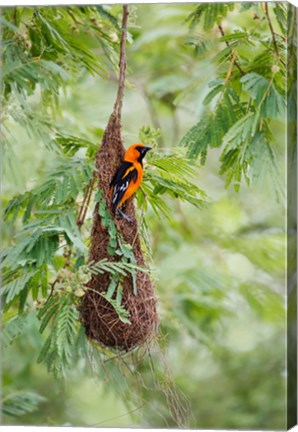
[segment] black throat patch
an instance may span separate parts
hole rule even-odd
[[[143,147],[139,146],[137,146],[136,149],[140,154],[137,160],[142,166],[142,162],[145,155],[145,152],[143,152]]]

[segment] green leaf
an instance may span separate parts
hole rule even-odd
[[[111,279],[106,295],[108,298],[112,298],[113,295],[116,289],[119,282],[119,276],[116,274],[114,274],[111,278]]]
[[[257,133],[253,138],[248,149],[249,155],[251,158],[251,177],[253,182],[263,189],[265,178],[267,181],[267,185],[275,190],[278,201],[284,199],[284,193],[285,193],[281,174],[278,166],[274,148],[266,136],[266,129]]]
[[[40,311],[38,317],[43,319],[42,320],[39,331],[41,332],[42,334],[47,327],[50,321],[55,315],[59,309],[60,305],[59,304],[59,300],[60,299],[55,296],[53,296],[53,297],[49,299]]]
[[[188,147],[188,155],[190,159],[195,159],[201,154],[201,162],[203,165],[206,159],[208,145],[207,136],[210,120],[210,115],[204,115],[202,119],[187,132],[182,139],[179,144],[179,146]]]
[[[144,267],[137,265],[133,263],[129,263],[122,261],[109,261],[105,258],[95,263],[90,263],[92,264],[86,268],[93,274],[102,274],[106,272],[113,274],[111,275],[120,274],[123,276],[125,276],[133,270],[138,270],[147,273],[151,270]]]
[[[254,283],[246,283],[240,285],[240,291],[250,306],[257,315],[262,319],[276,323],[281,321],[285,316],[285,311],[283,303],[283,299],[281,295],[271,290],[267,287],[263,285]]]
[[[77,197],[79,192],[83,192],[85,187],[91,180],[93,172],[84,159],[74,158],[72,159],[60,159],[52,170],[45,174],[43,182],[38,186],[30,191],[20,195],[15,196],[8,204],[5,210],[5,218],[11,215],[15,218],[24,209],[25,213],[23,218],[26,223],[32,213],[32,208],[35,207],[35,213],[40,210],[45,211],[47,208],[50,215],[52,210],[58,211],[58,207],[65,209],[65,205],[74,201]]]
[[[122,259],[125,263],[127,259],[128,263],[132,264],[130,272],[131,273],[133,288],[133,294],[137,296],[137,280],[136,261],[133,250],[131,246],[131,245],[120,242],[120,249],[123,255]],[[117,294],[118,296],[118,292],[117,290]]]
[[[235,5],[232,3],[214,3],[210,4],[207,3],[198,5],[192,14],[188,15],[187,21],[190,22],[190,28],[193,29],[199,23],[203,20],[203,27],[205,31],[210,30],[216,23],[220,23],[225,16],[226,16],[228,12],[233,10]]]
[[[53,142],[62,149],[64,153],[72,157],[81,149],[84,148],[95,150],[97,150],[98,146],[94,144],[90,141],[85,138],[67,134],[59,132],[60,133],[57,133],[55,138]]]
[[[196,173],[196,165],[188,159],[178,154],[170,154],[162,155],[155,153],[148,161],[149,165],[154,166],[160,169],[164,173],[169,173],[170,175],[174,175],[180,177],[193,177]]]
[[[37,363],[41,363],[44,362],[49,354],[49,352],[51,347],[53,332],[53,330],[50,335],[49,335],[44,343],[40,352],[37,359]]]
[[[284,36],[285,35],[286,37],[287,33],[288,23],[287,16],[288,10],[287,12],[288,6],[286,3],[280,2],[276,2],[275,1],[273,10],[277,21],[278,21],[279,26]]]
[[[60,79],[65,81],[66,83],[70,78],[70,74],[60,65],[52,61],[41,59],[40,61],[40,65],[44,67],[47,70],[55,74],[58,74]]]
[[[166,219],[170,219],[172,215],[172,212],[170,208],[165,201],[165,199],[163,199],[158,195],[154,194],[154,186],[145,180],[142,185],[142,188],[146,194],[146,196],[156,216],[161,219],[163,215]]]
[[[221,37],[220,40],[222,42],[232,41],[236,41],[249,38],[248,37],[248,33],[244,31],[236,31],[232,33]]]
[[[108,295],[104,293],[100,293],[100,295],[106,299],[114,308],[120,320],[124,323],[130,325],[131,323],[129,319],[130,314],[128,313],[130,312],[126,311],[119,303],[120,295],[119,293],[118,301],[111,298],[107,296]],[[118,288],[117,293],[119,289],[120,288]]]
[[[268,80],[262,76],[255,73],[250,73],[242,77],[240,81],[243,83],[243,88],[250,92],[250,96],[256,101],[257,107],[260,111],[262,117],[267,118],[275,118],[284,116],[285,108],[285,100],[284,96],[280,95],[277,91],[272,81]]]
[[[96,6],[96,8],[101,17],[108,20],[111,24],[119,30],[120,30],[120,27],[116,17],[112,14],[106,9],[108,6]]]
[[[73,353],[73,348],[75,341],[75,336],[77,332],[77,328],[76,327],[79,315],[74,305],[69,302],[71,301],[66,301],[61,308],[58,315],[56,319],[57,326],[56,333],[56,341],[58,355],[65,360],[68,365],[71,365],[71,360]]]
[[[28,203],[28,200],[30,195],[29,193],[25,193],[22,195],[17,195],[10,200],[7,205],[4,211],[4,219],[7,219],[9,215],[12,215],[13,219],[14,220],[15,220],[21,208]]]
[[[66,370],[71,368],[75,355],[74,348],[78,330],[78,322],[79,314],[74,304],[72,295],[66,293],[61,295],[57,295],[53,297],[47,302],[39,313],[39,317],[43,319],[41,325],[40,331],[43,332],[46,328],[50,327],[50,333],[42,348],[38,358],[38,362],[44,362],[48,365],[48,370],[53,372],[58,377],[65,376]]]
[[[254,2],[246,1],[248,2],[241,2],[241,5],[240,12],[243,12],[250,9],[251,8],[258,3]]]
[[[9,416],[16,417],[24,415],[28,413],[34,412],[38,410],[40,404],[47,399],[34,392],[28,391],[21,391],[14,393],[8,395],[3,398],[2,407],[2,413]]]
[[[3,346],[5,347],[13,343],[14,340],[22,333],[27,317],[25,314],[21,314],[15,317],[14,317],[7,322],[4,323],[2,330],[1,338]]]
[[[224,89],[224,82],[213,87],[211,91],[207,94],[203,101],[203,104],[206,105],[210,103],[214,98],[216,96],[221,93]]]
[[[213,86],[213,88],[206,98],[204,103],[209,103],[216,95],[220,93],[220,97],[213,111],[204,113],[200,121],[187,132],[180,142],[179,146],[187,147],[187,154],[189,158],[194,159],[201,157],[200,163],[205,165],[208,147],[218,147],[222,145],[224,136],[243,114],[243,109],[233,90],[226,86],[222,85],[222,80],[217,80],[209,84]]]
[[[116,296],[116,301],[117,307],[121,307],[121,305],[123,294],[123,288],[121,284],[119,284],[117,289]]]
[[[16,31],[18,31],[19,30],[17,26],[8,21],[2,16],[1,15],[0,20],[1,24],[5,26],[11,30]]]
[[[199,208],[204,207],[205,203],[204,199],[203,199],[197,195],[201,194],[205,199],[205,193],[200,189],[196,186],[190,182],[182,181],[175,179],[168,178],[163,176],[159,176],[155,174],[147,173],[145,178],[149,178],[154,185],[153,194],[160,194],[167,193],[175,198],[179,198],[183,201],[189,202]]]
[[[24,268],[24,275],[20,276],[8,283],[2,287],[2,297],[4,301],[5,305],[11,302],[14,298],[20,294],[20,292],[26,288],[28,283],[34,276],[37,272],[37,270],[33,271],[28,271],[28,270]]]
[[[185,42],[185,46],[186,45],[194,47],[194,52],[196,56],[201,56],[205,55],[208,51],[212,50],[214,43],[207,37],[201,34],[197,33],[193,33],[187,37]]]
[[[249,113],[237,121],[229,130],[225,135],[223,139],[223,144],[225,148],[224,152],[234,149],[239,146],[245,141],[252,137],[252,127],[254,123],[255,117],[253,113]]]

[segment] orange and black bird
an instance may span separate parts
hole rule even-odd
[[[134,194],[141,184],[143,176],[143,159],[146,153],[152,148],[143,144],[134,144],[129,147],[125,154],[123,162],[116,172],[110,184],[110,190],[112,202],[112,208],[116,213],[117,215],[122,217],[129,222],[131,222],[131,220],[121,209],[124,203]]]

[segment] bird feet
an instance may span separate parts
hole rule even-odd
[[[117,219],[118,219],[122,218],[126,220],[127,222],[132,223],[132,219],[128,216],[119,208],[118,207],[116,213]]]

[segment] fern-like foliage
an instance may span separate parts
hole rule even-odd
[[[77,333],[78,321],[78,313],[73,300],[73,296],[68,293],[63,293],[60,295],[58,294],[50,297],[39,313],[38,317],[41,321],[40,332],[43,333],[51,320],[51,325],[50,332],[38,357],[38,363],[43,361],[47,364],[49,371],[53,372],[57,377],[65,376],[67,370],[73,364],[75,339]]]
[[[120,27],[117,23],[118,18],[113,16],[109,6],[83,6],[79,8],[73,7],[58,8],[40,7],[19,7],[3,8],[1,16],[2,40],[2,58],[3,62],[2,77],[3,90],[2,101],[3,116],[2,120],[1,137],[4,158],[3,170],[5,174],[11,173],[14,177],[18,174],[15,167],[17,158],[14,150],[16,142],[14,130],[16,126],[27,132],[30,139],[36,141],[37,145],[44,145],[51,150],[69,155],[75,154],[79,148],[84,148],[88,158],[94,158],[96,146],[87,139],[69,134],[59,126],[58,120],[62,114],[60,107],[60,96],[67,91],[70,84],[87,75],[95,75],[105,78],[118,68],[117,56]],[[57,183],[57,188],[54,187],[54,172],[52,178],[48,180],[53,184],[45,184],[43,189],[35,191],[37,195],[41,193],[45,203],[57,191],[57,202],[62,201],[67,188],[71,188],[73,198],[76,194],[79,186],[82,182],[78,175],[70,176],[62,186]],[[13,207],[17,213],[17,207],[23,201],[28,204],[27,211],[36,204],[35,197],[29,193],[15,199]],[[72,165],[70,171],[76,168]]]
[[[219,70],[217,78],[209,83],[210,90],[203,101],[206,107],[201,119],[185,135],[180,142],[180,146],[186,147],[188,156],[195,160],[199,157],[201,164],[205,164],[209,148],[222,147],[220,173],[226,177],[226,187],[232,184],[238,192],[243,178],[248,183],[255,182],[259,173],[260,159],[263,164],[263,173],[267,174],[268,180],[275,171],[275,178],[279,177],[278,169],[275,157],[275,146],[271,126],[274,121],[283,119],[285,112],[286,64],[286,54],[285,45],[281,43],[283,36],[273,33],[269,23],[266,11],[255,4],[248,7],[243,4],[240,8],[240,12],[245,13],[252,6],[257,11],[255,16],[260,20],[267,22],[269,36],[265,35],[261,38],[256,25],[252,29],[236,30],[226,34],[223,28],[222,20],[236,5],[220,4],[216,5],[202,4],[197,7],[188,19],[190,26],[191,35],[194,27],[202,25],[206,31],[217,24],[220,42],[225,43],[226,47],[218,52],[213,59]],[[268,14],[274,14],[279,24],[282,35],[286,36],[286,5],[275,5],[269,8]],[[248,59],[245,54],[246,50],[254,47],[256,51],[255,57]],[[279,195],[280,187],[275,181],[275,189]]]
[[[20,314],[16,316],[15,316],[6,322],[4,322],[2,327],[1,338],[2,346],[5,347],[13,343],[13,342],[22,332],[27,318],[25,314]]]
[[[34,412],[38,409],[40,404],[46,400],[46,398],[34,392],[30,391],[20,391],[16,393],[11,393],[4,397],[2,403],[2,414],[4,414],[13,417],[18,417],[28,413]]]
[[[72,135],[66,133],[61,131],[58,131],[53,141],[53,143],[63,151],[63,153],[69,156],[75,156],[78,151],[82,149],[87,149],[86,156],[91,159],[94,159],[98,146],[89,140],[84,137],[79,137]]]
[[[85,160],[75,159],[59,159],[56,166],[50,173],[46,174],[42,183],[31,190],[20,195],[15,196],[7,205],[4,212],[4,217],[15,219],[21,216],[23,225],[19,230],[18,235],[10,247],[2,251],[1,258],[1,266],[3,274],[2,299],[4,307],[8,308],[18,301],[20,310],[24,309],[26,302],[30,297],[35,301],[40,295],[47,298],[48,280],[49,273],[48,268],[59,253],[60,246],[74,247],[76,256],[85,256],[87,249],[77,225],[78,197],[83,194],[93,175],[93,167]]]
[[[195,9],[189,16],[186,20],[190,23],[190,27],[192,28],[199,24],[203,20],[203,29],[206,31],[212,28],[216,23],[220,23],[222,19],[226,16],[228,12],[233,10],[235,5],[232,3],[217,3],[215,4],[203,3],[198,6]]]
[[[29,281],[32,279],[36,272],[35,271],[29,272],[31,271],[26,271],[24,274],[14,279],[13,280],[2,287],[2,300],[4,304],[7,304],[11,302],[15,297],[19,295],[21,291],[25,289]]]
[[[51,293],[45,302],[39,301],[38,304],[39,312],[37,316],[40,321],[40,333],[46,333],[47,337],[41,350],[37,361],[47,363],[48,370],[52,372],[58,377],[66,377],[67,371],[71,368],[78,357],[77,350],[77,341],[82,339],[81,330],[81,325],[79,322],[79,313],[77,309],[78,300],[89,288],[84,286],[92,275],[107,273],[111,274],[111,281],[107,292],[96,293],[103,297],[113,306],[121,321],[129,324],[129,314],[122,305],[122,279],[130,273],[134,281],[134,287],[136,282],[136,270],[148,272],[149,270],[135,264],[133,254],[128,245],[121,244],[120,248],[116,253],[122,260],[114,262],[104,259],[96,263],[90,263],[81,267],[74,273],[66,269],[62,269],[58,274],[55,281],[52,285]],[[13,333],[13,330],[17,322],[9,333]],[[10,326],[15,322],[12,320]]]
[[[80,8],[68,7],[63,8],[31,7],[4,8],[1,19],[3,34],[2,46],[3,50],[3,63],[2,78],[4,95],[3,104],[4,111],[23,127],[29,134],[49,146],[56,143],[50,138],[57,130],[55,123],[55,118],[59,112],[59,90],[65,90],[69,82],[84,74],[98,75],[102,77],[107,77],[111,69],[117,68],[117,48],[118,44],[111,35],[121,31],[119,25],[115,26],[116,18],[108,11],[108,7],[85,6]],[[40,92],[40,99],[39,110],[34,109],[26,97],[35,93],[38,88]],[[3,139],[7,149],[13,143],[4,121],[3,134]],[[95,53],[90,47],[91,40],[96,40],[100,49]],[[22,31],[25,25],[26,31]]]
[[[164,216],[170,219],[171,215],[171,210],[164,199],[160,196],[166,194],[173,198],[188,202],[199,208],[203,207],[206,203],[206,193],[191,181],[196,172],[196,168],[189,158],[178,152],[164,155],[154,152],[154,154],[148,157],[148,166],[145,171],[143,186],[142,187],[151,206],[158,217]],[[144,194],[141,190],[138,195],[140,205],[148,206],[144,198]]]
[[[15,219],[21,212],[24,222],[30,221],[32,210],[34,208],[35,216],[44,218],[47,215],[57,215],[61,206],[65,207],[72,204],[77,198],[80,192],[84,191],[85,187],[89,184],[93,174],[93,167],[87,160],[78,158],[68,159],[65,158],[57,161],[56,167],[49,172],[45,174],[44,178],[42,183],[28,192],[14,197],[8,204],[5,209],[4,218],[11,216]]]
[[[200,33],[196,32],[192,32],[186,39],[185,44],[186,45],[193,47],[194,50],[194,54],[199,57],[205,55],[207,52],[213,48],[213,43],[205,36]]]
[[[243,89],[249,92],[251,98],[256,104],[257,112],[260,118],[268,119],[272,119],[281,118],[285,113],[285,96],[283,92],[280,94],[274,84],[274,76],[269,80],[260,75],[256,73],[248,73],[240,80],[243,85]]]

